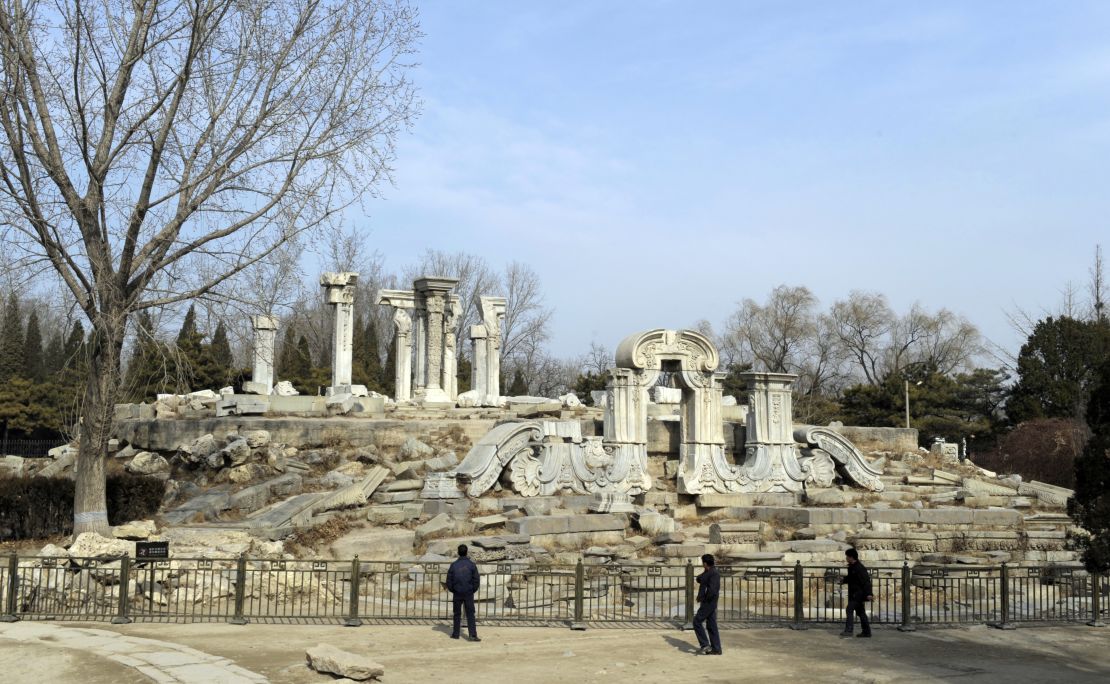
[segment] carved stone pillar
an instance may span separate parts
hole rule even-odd
[[[762,474],[758,485],[760,491],[801,492],[803,476],[799,468],[793,432],[791,386],[798,376],[784,373],[745,373],[740,376],[747,382],[749,390],[748,399],[749,408],[746,426],[746,464],[750,464]]]
[[[242,384],[245,393],[269,395],[272,391],[274,378],[274,345],[278,321],[276,317],[265,315],[251,316],[252,325],[254,332],[253,367],[251,381]]]
[[[444,327],[443,375],[442,386],[449,399],[453,401],[457,399],[458,392],[457,373],[457,330],[462,312],[461,301],[457,295],[449,294],[447,298]]]
[[[394,399],[399,402],[412,400],[413,394],[413,365],[412,336],[414,325],[413,314],[415,310],[415,293],[410,290],[380,290],[377,304],[390,306],[393,310],[392,316],[395,327],[395,341],[394,356],[395,360]]]
[[[427,380],[427,358],[426,354],[427,322],[426,296],[424,292],[414,291],[414,309],[413,332],[414,347],[413,370],[413,395],[419,397],[423,396]]]
[[[413,282],[418,302],[423,299],[427,323],[423,333],[425,349],[423,356],[425,364],[424,373],[425,382],[423,396],[418,396],[424,404],[453,404],[454,402],[441,385],[444,366],[444,358],[445,314],[449,292],[459,281],[453,278],[423,277]]]
[[[485,333],[484,342],[484,361],[481,372],[484,376],[480,396],[481,406],[496,406],[500,398],[500,355],[502,326],[506,312],[507,300],[503,297],[491,297],[485,296],[479,298],[479,313]],[[477,359],[477,344],[475,350],[475,365],[478,366]]]
[[[470,338],[472,342],[473,356],[471,374],[471,390],[477,393],[479,406],[484,405],[488,394],[487,355],[487,333],[485,325],[471,325]]]
[[[331,385],[328,389],[328,395],[347,393],[352,391],[351,379],[353,350],[353,308],[356,282],[359,274],[352,272],[322,273],[320,283],[325,290],[327,303],[335,307],[333,340],[332,377]]]

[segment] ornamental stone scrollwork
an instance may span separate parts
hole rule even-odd
[[[845,478],[869,490],[876,492],[883,491],[884,487],[881,477],[881,471],[873,466],[849,440],[830,428],[813,426],[800,426],[795,429],[794,438],[798,441],[815,447],[829,454],[836,464],[837,468]]]

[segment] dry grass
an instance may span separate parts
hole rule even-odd
[[[299,529],[285,542],[286,548],[296,555],[300,556],[308,552],[314,553],[319,552],[320,548],[329,545],[354,528],[354,523],[349,517],[337,515],[322,523],[310,527]]]

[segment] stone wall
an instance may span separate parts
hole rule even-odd
[[[382,447],[400,447],[409,436],[425,440],[430,433],[458,427],[474,444],[493,427],[496,421],[491,419],[450,420],[445,419],[413,420],[380,420],[360,418],[271,418],[259,416],[227,416],[229,417],[168,420],[135,420],[119,421],[115,427],[115,436],[137,449],[156,451],[173,451],[183,444],[189,444],[202,435],[211,434],[219,440],[228,434],[253,430],[265,430],[270,433],[272,441],[301,448],[343,443],[358,446],[373,444]]]
[[[918,450],[918,430],[905,428],[868,427],[848,426],[832,426],[832,429],[849,439],[859,450],[865,453],[876,451],[891,452],[897,454]]]

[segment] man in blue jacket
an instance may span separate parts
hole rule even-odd
[[[706,554],[701,557],[704,571],[696,579],[699,585],[697,600],[699,606],[693,621],[693,627],[699,643],[698,655],[721,655],[722,651],[716,617],[718,599],[720,592],[720,577],[715,567],[714,557],[710,554]],[[706,634],[706,630],[703,624],[708,624],[708,639]]]
[[[476,632],[475,603],[474,596],[480,586],[479,570],[475,564],[468,556],[468,547],[464,544],[460,544],[457,549],[458,557],[449,568],[446,580],[446,587],[453,595],[453,629],[451,639],[460,639],[461,611],[465,607],[468,626],[469,640],[476,642],[481,641]]]

